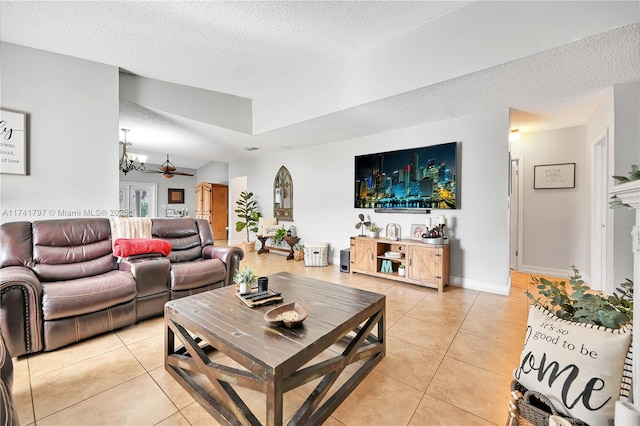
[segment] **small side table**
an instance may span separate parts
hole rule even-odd
[[[290,252],[288,256],[287,255],[287,260],[295,259],[294,258],[294,254],[293,247],[300,241],[300,237],[285,237],[284,239],[290,247]]]
[[[266,236],[262,236],[258,235],[257,238],[261,243],[261,247],[259,251],[258,250],[258,254],[269,253],[269,249],[266,248],[266,240],[270,237]]]

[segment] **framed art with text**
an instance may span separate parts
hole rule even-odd
[[[534,166],[534,189],[547,189],[570,188],[575,188],[575,163],[562,163],[558,164],[539,165]]]
[[[27,127],[26,113],[0,108],[0,173],[5,174],[27,175]]]

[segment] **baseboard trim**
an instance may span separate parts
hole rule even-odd
[[[467,289],[474,290],[491,293],[502,295],[509,295],[511,285],[509,277],[507,283],[503,284],[499,284],[491,282],[487,282],[478,280],[465,279],[460,277],[450,276],[450,284]]]
[[[548,268],[530,265],[522,265],[519,272],[527,274],[542,275],[554,277],[558,277],[563,279],[566,278],[568,282],[568,277],[572,274],[572,270],[565,270],[552,268]]]

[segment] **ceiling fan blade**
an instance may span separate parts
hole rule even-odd
[[[171,174],[186,176],[194,176],[194,175],[189,173],[177,171],[172,171]]]
[[[169,165],[166,164],[168,163],[165,163],[159,167],[160,171],[163,172],[168,172],[170,173],[175,171],[176,169],[176,168]]]
[[[165,173],[165,172],[157,170],[147,170],[143,171],[143,173]]]

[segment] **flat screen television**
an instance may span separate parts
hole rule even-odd
[[[377,211],[424,212],[428,209],[458,209],[457,184],[457,141],[442,144],[356,156],[355,163],[354,208],[373,208]]]

